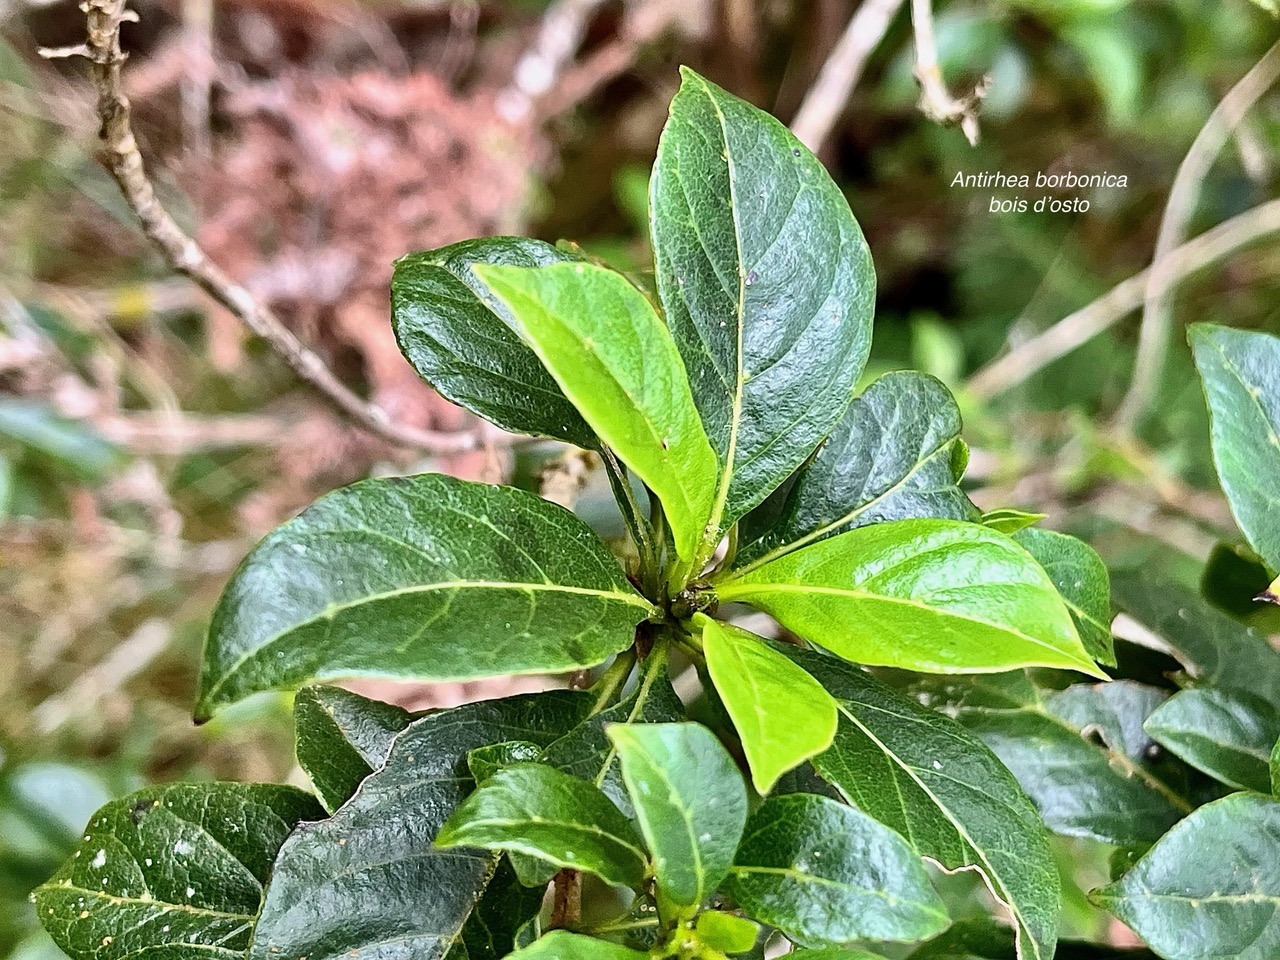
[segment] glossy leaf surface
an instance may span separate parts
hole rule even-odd
[[[695,723],[667,724],[612,725],[607,732],[618,753],[622,771],[644,839],[653,856],[655,875],[662,897],[680,907],[691,908],[702,904],[728,875],[747,817],[747,793],[739,770],[726,750],[707,728]]]
[[[513,960],[648,960],[650,954],[606,941],[562,930],[554,930],[513,955]]]
[[[763,536],[740,549],[735,565],[744,570],[817,540],[869,524],[914,518],[971,519],[974,509],[958,484],[962,470],[957,469],[957,445],[961,428],[960,411],[946,387],[935,378],[912,372],[891,372],[879,378],[857,397],[813,458],[800,471],[774,524]]]
[[[1213,456],[1219,477],[1235,517],[1252,546],[1273,571],[1280,571],[1280,339],[1263,333],[1241,331],[1209,324],[1197,324],[1191,328],[1189,338],[1210,411]]]
[[[155,954],[182,960],[205,958],[240,960],[249,944],[272,863],[284,840],[299,821],[324,817],[324,811],[311,796],[291,787],[226,783],[155,786],[107,804],[94,815],[76,852],[34,895],[39,918],[58,946],[74,960],[113,960],[143,954]]]
[[[436,842],[441,848],[472,847],[510,851],[536,857],[557,867],[586,871],[616,886],[639,887],[647,870],[647,857],[629,821],[595,785],[542,764],[522,764],[502,770],[479,786],[457,809],[440,830]]]
[[[979,869],[995,896],[1007,907],[1018,933],[1020,957],[1046,960],[1054,955],[1061,891],[1045,829],[1034,805],[999,759],[974,735],[945,716],[887,688],[862,671],[811,651],[797,651],[790,656],[818,678],[839,704],[841,722],[832,747],[814,761],[819,773],[840,790],[850,803],[898,832],[921,854],[949,869]]]
[[[1069,613],[1045,571],[1011,539],[977,524],[940,520],[906,520],[860,528],[807,546],[715,585],[720,601],[744,601],[765,610],[790,630],[852,662],[931,672],[984,672],[1034,665],[1063,667],[1103,676],[1084,651]]]
[[[690,560],[705,536],[719,468],[697,413],[681,358],[667,330],[648,300],[622,275],[602,267],[578,263],[531,269],[492,267],[476,268],[477,276],[505,306],[541,360],[596,433],[661,501],[680,556]]]
[[[1004,687],[1009,700],[1000,703],[1000,688],[990,689],[984,705],[959,707],[959,720],[985,742],[1013,774],[1036,805],[1045,822],[1055,833],[1094,839],[1122,846],[1139,846],[1152,843],[1193,808],[1198,798],[1187,782],[1187,771],[1178,761],[1165,757],[1143,729],[1144,720],[1168,697],[1168,692],[1125,680],[1099,685],[1078,685],[1045,697],[1021,681]]]
[[[875,282],[869,250],[845,199],[818,160],[775,119],[686,69],[660,142],[650,186],[651,227],[659,292],[671,332],[688,371],[699,412],[722,468],[714,519],[723,530],[761,501],[807,458],[843,415],[869,351]]]
[[[1045,569],[1070,611],[1082,643],[1089,656],[1103,664],[1115,667],[1116,661],[1111,626],[1110,578],[1102,560],[1094,549],[1076,537],[1036,527],[1026,527],[1012,536]]]
[[[392,325],[402,352],[419,374],[443,396],[510,432],[547,436],[591,449],[600,442],[532,350],[519,335],[508,314],[472,272],[478,264],[535,267],[580,260],[579,256],[533,239],[498,237],[466,241],[433,251],[412,254],[396,261],[392,282]]]
[[[743,629],[699,615],[694,622],[701,627],[707,667],[716,689],[740,737],[757,793],[767,795],[782,775],[830,746],[837,727],[836,703],[818,681],[763,640]]]
[[[925,939],[941,931],[949,922],[944,906],[930,884],[919,858],[902,837],[865,814],[837,802],[813,795],[795,794],[770,798],[752,815],[726,889],[749,915],[808,945],[839,944],[853,939],[902,940]]]
[[[469,923],[475,935],[483,895],[498,870],[498,858],[483,851],[440,850],[432,843],[440,826],[474,786],[465,763],[471,749],[517,739],[548,745],[584,719],[592,703],[587,695],[560,691],[478,703],[429,715],[415,722],[396,739],[386,765],[366,780],[357,794],[330,819],[295,832],[281,850],[270,881],[250,960],[276,960],[280,955],[323,960],[373,952],[385,960],[441,960],[465,940]]]
[[[1116,883],[1095,893],[1092,899],[1124,921],[1166,960],[1217,960],[1228,957],[1240,960],[1269,960],[1280,954],[1280,859],[1274,855],[1280,836],[1280,801],[1243,792],[1204,806],[1173,828],[1138,864]]]
[[[1147,719],[1144,728],[1154,739],[1194,767],[1232,787],[1267,793],[1270,789],[1270,758],[1275,744],[1280,738],[1280,710],[1264,699],[1241,691],[1205,688],[1180,691],[1162,705]]]
[[[699,938],[704,944],[723,953],[734,954],[746,953],[755,947],[760,931],[758,925],[746,919],[718,911],[706,911],[698,916],[695,928]]]
[[[263,540],[238,569],[215,610],[204,657],[197,717],[260,690],[293,687],[312,679],[362,675],[442,680],[575,669],[599,663],[632,643],[634,626],[650,614],[650,604],[632,589],[617,563],[587,525],[565,510],[523,491],[434,475],[367,480],[328,495]]]
[[[309,777],[326,809],[332,812],[348,800],[365,778],[384,763],[396,735],[412,722],[412,716],[406,711],[393,705],[365,698],[340,688],[329,686],[311,686],[300,691],[295,699],[295,750],[299,764]]]

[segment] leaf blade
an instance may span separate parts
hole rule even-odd
[[[331,813],[348,800],[365,778],[384,763],[395,737],[412,721],[412,716],[399,707],[365,698],[337,687],[311,686],[299,691],[295,699],[295,751],[298,762],[311,781],[327,810]]]
[[[1280,739],[1280,710],[1264,699],[1242,691],[1208,688],[1193,688],[1178,692],[1154,711],[1146,720],[1144,728],[1155,740],[1194,767],[1232,787],[1266,793],[1270,788],[1270,758],[1274,744]]]
[[[719,467],[695,408],[681,357],[652,305],[622,275],[598,266],[578,263],[531,269],[507,267],[476,267],[476,276],[505,307],[547,369],[594,430],[662,501],[678,552],[684,559],[692,559],[706,532]]]

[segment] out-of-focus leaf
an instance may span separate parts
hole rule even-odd
[[[628,948],[624,946],[584,935],[561,930],[554,930],[511,956],[513,960],[649,960],[650,954]]]
[[[67,469],[78,479],[89,482],[100,482],[125,463],[125,455],[119,447],[104,438],[85,423],[61,417],[42,404],[20,399],[0,398],[0,435],[6,436],[56,462]]]

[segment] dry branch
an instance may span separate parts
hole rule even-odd
[[[1115,324],[1143,303],[1150,282],[1154,280],[1156,290],[1163,293],[1197,272],[1263,237],[1280,232],[1280,200],[1273,200],[1235,217],[1175,249],[1155,265],[1124,281],[1096,300],[1059,321],[1038,335],[1018,345],[974,374],[967,383],[968,390],[978,399],[987,399],[1011,388]]]
[[[979,139],[978,108],[987,91],[988,80],[984,78],[968,96],[957,98],[950,93],[943,78],[939,62],[931,0],[912,0],[911,7],[916,53],[916,77],[921,87],[920,109],[930,119],[946,126],[959,126],[971,145],[976,145]]]
[[[856,11],[802,102],[791,125],[792,133],[814,153],[821,150],[864,71],[869,58],[884,37],[905,0],[866,0]]]
[[[436,433],[393,422],[382,409],[368,402],[344,385],[316,353],[302,343],[271,311],[209,259],[197,243],[183,231],[162,206],[148,177],[131,127],[130,106],[122,88],[121,70],[126,57],[120,46],[120,24],[136,20],[136,14],[126,8],[126,0],[85,0],[88,28],[87,44],[45,52],[46,56],[85,56],[90,60],[106,164],[141,224],[144,233],[174,269],[186,276],[262,338],[281,356],[301,379],[320,392],[358,426],[396,445],[445,454],[476,449],[482,444],[477,433]]]
[[[1280,40],[1260,60],[1227,94],[1215,109],[1197,135],[1176,174],[1164,211],[1153,256],[1153,266],[1148,279],[1133,380],[1117,411],[1115,422],[1124,429],[1132,429],[1155,397],[1169,344],[1172,315],[1169,300],[1169,286],[1162,284],[1162,274],[1168,269],[1166,255],[1185,237],[1186,227],[1197,206],[1202,187],[1214,163],[1233,132],[1256,102],[1280,77]]]

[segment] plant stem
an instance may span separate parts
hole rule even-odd
[[[591,711],[593,716],[603,710],[615,699],[618,692],[625,684],[636,662],[636,655],[633,648],[618,655],[589,691],[597,695]]]
[[[557,873],[553,881],[553,906],[548,929],[572,929],[581,922],[581,912],[582,878],[579,872],[566,869]]]
[[[658,582],[659,561],[653,531],[640,506],[625,468],[610,449],[605,448],[602,452],[602,458],[612,490],[622,512],[627,526],[640,554],[641,568],[641,578],[647,592]]]

